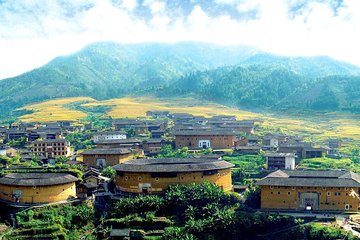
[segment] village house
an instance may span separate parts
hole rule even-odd
[[[262,144],[264,148],[264,149],[273,150],[277,150],[277,149],[279,145],[279,139],[275,136],[267,135],[269,136],[264,136],[262,140]]]
[[[246,146],[235,146],[234,151],[235,153],[240,154],[259,154],[261,150],[261,147],[256,145],[248,145]]]
[[[63,137],[62,133],[58,131],[48,130],[31,130],[33,131],[29,131],[28,136],[28,141],[34,141],[40,139],[58,139],[63,138]]]
[[[62,156],[63,157],[68,157],[71,155],[71,151],[70,144],[66,139],[43,139],[45,140],[41,140],[33,141],[31,145],[32,152],[36,155],[42,155],[48,158],[57,158]]]
[[[303,158],[303,151],[304,147],[311,147],[311,143],[283,143],[278,147],[278,151],[284,153],[295,153],[295,155],[299,158]]]
[[[113,140],[126,139],[127,137],[126,132],[120,131],[107,131],[103,132],[98,132],[93,135],[93,139],[94,143],[97,143],[102,140]]]
[[[137,139],[133,138],[128,138],[130,139],[124,139],[106,140],[99,140],[96,145],[97,148],[130,148],[136,150],[138,150],[142,148],[142,140]]]
[[[218,131],[210,130],[208,131],[180,131],[174,132],[175,140],[175,148],[178,149],[185,147],[187,147],[190,149],[204,149],[208,148],[217,149],[231,149],[234,147],[234,143],[236,139],[236,134],[231,131]]]
[[[259,143],[259,138],[254,136],[250,137],[246,137],[248,141],[248,145],[258,145]]]
[[[6,131],[5,136],[5,141],[8,142],[12,140],[20,140],[21,138],[25,138],[27,141],[27,135],[26,131],[19,130],[15,129],[10,129]]]
[[[195,117],[191,114],[185,113],[172,113],[168,115],[170,116],[169,117],[176,123],[190,122],[194,120]]]
[[[211,120],[220,121],[224,122],[225,121],[236,121],[236,116],[234,115],[214,115],[216,116],[212,116]]]
[[[330,149],[337,149],[341,148],[341,140],[337,139],[329,139],[327,145]]]
[[[170,112],[168,111],[156,111],[152,110],[154,111],[148,111],[146,112],[146,116],[154,118],[168,117],[168,116]]]
[[[201,183],[206,181],[217,185],[225,191],[232,191],[231,168],[235,165],[219,159],[199,158],[166,158],[164,159],[137,159],[128,161],[123,164],[119,164],[114,167],[117,173],[116,176],[116,184],[117,190],[123,193],[160,193],[165,191],[169,185],[176,184],[180,184]]]
[[[160,138],[156,138],[154,139],[148,139],[143,141],[142,146],[143,150],[146,155],[152,155],[160,153],[161,148],[165,145],[172,144],[172,142]]]
[[[136,135],[138,135],[155,130],[165,130],[167,127],[167,121],[163,120],[148,120],[128,119],[118,119],[113,121],[113,127],[118,131],[120,130],[133,129]]]
[[[296,171],[288,170],[277,170],[257,182],[261,189],[261,209],[286,210],[297,210],[302,211],[306,210],[327,211],[358,211],[359,207],[359,200],[360,176],[350,171],[342,170],[317,171],[313,170]]]
[[[319,158],[327,155],[329,150],[329,148],[325,147],[305,147],[303,150],[302,157],[305,158]]]
[[[104,191],[104,183],[110,181],[110,179],[106,177],[102,176],[99,170],[95,168],[90,168],[85,171],[83,178],[83,180],[77,187],[78,197],[85,198],[92,196],[98,192]]]
[[[164,130],[152,130],[151,133],[151,137],[154,138],[162,138],[164,135],[165,137],[166,131]]]
[[[110,148],[104,149],[97,148],[93,149],[89,149],[85,150],[80,154],[83,156],[83,163],[87,165],[89,167],[95,167],[99,169],[105,168],[107,166],[113,166],[117,164],[125,162],[133,158],[134,151],[128,148]]]
[[[228,129],[230,130],[231,129],[236,131],[245,133],[251,135],[251,134],[255,134],[255,126],[253,124],[243,123],[236,122],[234,123],[226,123],[222,125],[219,126],[219,128]]]
[[[285,169],[295,170],[295,158],[296,157],[294,153],[286,153],[272,152],[268,152],[265,154],[266,162],[266,168],[270,170]]]
[[[0,200],[9,203],[24,203],[28,204],[51,203],[69,200],[76,197],[76,189],[75,184],[78,180],[77,178],[67,173],[10,173],[0,178]]]

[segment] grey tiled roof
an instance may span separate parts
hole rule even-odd
[[[174,135],[177,136],[194,136],[199,135],[208,136],[212,136],[219,135],[217,136],[226,135],[236,135],[236,133],[232,131],[225,131],[203,130],[193,130],[191,131],[178,131],[174,132]]]
[[[8,185],[23,186],[48,186],[75,182],[79,179],[67,173],[12,173],[4,176],[0,178],[0,184]]]
[[[214,170],[227,169],[235,166],[228,162],[221,160],[217,159],[201,158],[165,158],[161,159],[137,159],[131,160],[113,167],[120,172],[192,172],[210,170]]]
[[[357,174],[350,171],[342,170],[330,170],[326,171],[318,170],[277,170],[257,182],[258,185],[263,186],[269,185],[274,186],[298,186],[325,187],[360,187],[360,176]]]
[[[80,154],[85,155],[103,154],[113,155],[122,154],[127,154],[133,152],[130,149],[126,148],[96,148],[94,149],[89,149],[85,150]]]
[[[142,141],[143,140],[133,139],[109,139],[107,140],[99,140],[97,144],[124,144],[137,143],[141,143]]]

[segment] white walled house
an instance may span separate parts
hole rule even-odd
[[[295,153],[281,153],[273,152],[269,152],[265,154],[266,162],[266,168],[269,169],[273,170],[278,169],[285,169],[294,170],[295,168],[295,160],[296,156]]]
[[[117,140],[126,139],[127,137],[125,132],[117,131],[107,131],[105,132],[98,132],[94,134],[93,139],[94,143],[98,143],[99,141],[106,140]]]

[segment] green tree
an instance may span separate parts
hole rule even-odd
[[[111,180],[115,180],[116,175],[116,171],[113,167],[109,166],[108,166],[102,170],[101,174],[106,177],[110,178]]]

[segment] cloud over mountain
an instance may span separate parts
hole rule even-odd
[[[187,40],[208,42],[224,44],[239,44],[252,45],[277,54],[294,55],[326,55],[360,65],[360,48],[356,47],[360,39],[360,2],[355,0],[333,0],[329,1],[317,0],[310,1],[300,0],[211,0],[96,0],[82,1],[78,0],[38,1],[18,0],[20,1],[2,0],[0,4],[0,64],[2,68],[0,78],[9,77],[42,65],[57,56],[75,52],[87,44],[100,41],[114,41],[126,43],[147,42],[174,42]]]

